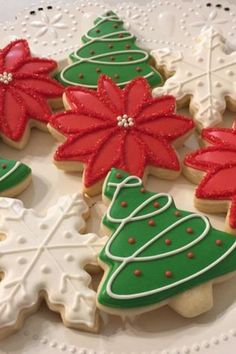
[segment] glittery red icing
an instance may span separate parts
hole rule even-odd
[[[191,120],[175,114],[175,99],[171,96],[165,96],[157,98],[152,97],[150,88],[146,80],[140,77],[132,80],[124,89],[120,89],[108,76],[100,75],[97,91],[87,89],[80,87],[70,87],[65,90],[66,98],[71,107],[70,111],[53,115],[50,121],[51,126],[67,138],[65,143],[57,149],[54,159],[60,161],[77,161],[85,163],[84,184],[88,187],[103,179],[112,167],[120,168],[134,175],[142,177],[146,166],[153,166],[178,171],[180,167],[179,161],[172,146],[173,141],[189,132],[194,126]],[[127,127],[118,124],[117,117],[124,115],[133,119],[133,124]]]
[[[197,198],[215,200],[230,200],[232,201],[229,214],[229,223],[232,228],[236,228],[236,208],[234,199],[236,195],[236,125],[234,122],[233,128],[210,128],[202,130],[202,137],[210,146],[198,150],[186,156],[184,163],[187,166],[196,169],[201,170],[206,173],[198,186],[195,193]]]
[[[25,131],[29,119],[33,119],[44,123],[48,122],[51,111],[47,102],[47,99],[60,96],[63,92],[62,86],[56,81],[49,77],[49,73],[53,71],[57,65],[55,61],[31,56],[29,47],[26,40],[17,40],[12,42],[4,48],[0,50],[0,71],[1,77],[5,73],[11,74],[12,78],[8,83],[0,81],[0,127],[1,133],[11,140],[17,141],[21,139]]]

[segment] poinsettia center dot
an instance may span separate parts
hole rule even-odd
[[[12,73],[8,72],[4,72],[0,74],[0,83],[6,84],[7,85],[12,81],[13,77]]]
[[[134,121],[132,117],[130,117],[126,114],[122,115],[117,116],[117,125],[120,127],[129,128],[127,127],[132,127],[134,125]]]

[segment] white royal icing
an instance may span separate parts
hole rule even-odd
[[[170,207],[172,203],[172,198],[169,194],[163,193],[154,194],[135,209],[126,218],[115,218],[111,215],[111,211],[118,195],[122,188],[131,188],[143,185],[142,181],[139,177],[129,176],[119,183],[108,182],[108,186],[116,187],[112,200],[106,215],[107,219],[111,222],[120,224],[108,241],[105,247],[105,253],[111,260],[121,262],[121,263],[109,279],[106,286],[106,290],[109,296],[116,299],[131,299],[148,296],[154,294],[170,289],[197,277],[214,267],[230,254],[236,247],[236,239],[233,244],[223,255],[203,269],[178,281],[176,281],[168,285],[151,290],[132,294],[116,294],[112,289],[112,285],[118,275],[128,263],[136,261],[144,262],[150,260],[154,260],[166,257],[183,252],[199,242],[206,237],[210,229],[210,223],[206,217],[198,214],[190,214],[180,219],[160,232],[154,237],[145,243],[130,256],[114,256],[110,250],[113,241],[125,226],[127,224],[139,220],[145,220],[160,214]],[[198,218],[204,222],[205,227],[201,234],[195,239],[186,245],[171,251],[151,256],[139,257],[140,254],[158,239],[162,237],[177,226],[190,219],[193,219]],[[151,202],[161,197],[166,197],[167,202],[162,207],[144,215],[137,215],[141,210]]]
[[[51,304],[64,307],[64,319],[72,326],[84,325],[90,328],[94,327],[96,308],[96,293],[90,288],[91,276],[83,269],[86,264],[96,264],[97,254],[107,238],[101,238],[91,233],[82,235],[77,232],[85,227],[85,223],[82,216],[88,209],[80,193],[69,196],[64,196],[59,199],[56,205],[50,208],[45,217],[39,216],[33,209],[25,209],[21,200],[6,198],[0,198],[0,231],[7,236],[0,243],[0,272],[4,272],[3,278],[0,282],[0,330],[6,327],[15,325],[21,310],[34,306],[38,301],[39,291],[45,291]]]
[[[208,127],[218,125],[222,120],[222,114],[226,107],[226,97],[230,97],[234,101],[236,101],[236,89],[234,76],[236,75],[236,51],[226,55],[226,47],[225,42],[220,33],[215,30],[211,27],[200,34],[197,40],[195,48],[193,52],[173,52],[169,49],[165,49],[153,50],[151,53],[155,60],[158,66],[164,66],[168,71],[174,73],[165,83],[163,87],[158,87],[153,90],[153,94],[157,96],[165,94],[171,94],[175,96],[178,101],[187,96],[191,96],[191,101],[190,105],[194,112],[194,117],[201,127]]]
[[[66,83],[70,85],[78,85],[74,81],[71,81],[65,78],[64,75],[67,70],[84,62],[109,65],[126,65],[124,66],[145,62],[149,58],[149,54],[143,50],[136,50],[132,49],[128,51],[129,55],[136,54],[142,54],[144,57],[134,60],[130,61],[114,62],[102,61],[97,59],[105,57],[109,54],[105,53],[99,54],[89,57],[91,58],[83,58],[78,55],[79,49],[72,54],[78,59],[78,61],[65,67],[60,74],[61,79]],[[118,31],[114,33],[109,33],[105,35],[98,37],[94,38],[86,34],[85,36],[89,41],[83,45],[83,48],[95,42],[102,41],[100,42],[123,41],[127,41],[125,40],[135,38],[130,32],[124,30]],[[95,29],[97,27],[102,23],[108,20],[112,22],[122,22],[116,15],[109,15],[107,16],[100,16],[101,20],[99,20],[95,26],[91,30]],[[118,51],[109,51],[110,56],[118,54],[127,54],[127,50],[122,50]],[[92,85],[80,83],[78,84],[81,86],[92,88],[96,88],[98,85]],[[148,78],[154,75],[154,71],[149,71],[151,72],[143,76],[144,78]],[[121,34],[126,35],[122,38],[113,38],[115,33],[115,35]],[[120,82],[117,85],[122,86],[128,83],[130,81],[126,81]]]
[[[7,173],[0,177],[0,182],[4,180],[5,179],[15,171],[21,164],[18,160],[15,164]]]

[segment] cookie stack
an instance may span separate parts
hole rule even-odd
[[[122,20],[111,10],[97,18],[93,26],[83,37],[81,47],[69,55],[69,64],[59,70],[55,60],[33,56],[25,39],[15,40],[0,51],[0,126],[2,141],[17,149],[23,149],[29,140],[32,126],[49,132],[60,142],[55,149],[54,162],[57,167],[68,172],[82,172],[82,192],[61,197],[56,205],[48,210],[46,216],[41,216],[31,209],[26,209],[20,200],[10,198],[22,192],[31,180],[31,169],[22,163],[1,158],[0,165],[0,338],[5,337],[21,328],[26,317],[37,310],[42,300],[46,301],[50,309],[60,313],[64,324],[69,327],[94,332],[99,330],[99,315],[101,311],[125,317],[143,313],[167,304],[184,317],[193,317],[204,313],[213,306],[212,285],[235,274],[236,240],[236,190],[234,174],[236,170],[236,127],[228,128],[219,127],[225,109],[235,110],[236,90],[234,79],[236,72],[236,52],[228,53],[224,38],[212,26],[201,33],[191,54],[161,48],[150,53],[136,45],[136,37],[126,29]],[[149,193],[143,184],[148,175],[172,181],[182,173],[192,182],[198,184],[195,193],[195,208],[207,213],[226,213],[226,232],[213,228],[208,217],[179,209],[171,196],[161,190]],[[89,198],[101,194],[107,209],[102,221],[105,237],[84,232],[89,210],[84,200],[84,194]],[[181,161],[177,151],[195,130],[202,147],[189,154]],[[96,293],[91,284],[94,274],[104,269],[104,273]],[[189,106],[189,117],[178,114],[175,108]]]

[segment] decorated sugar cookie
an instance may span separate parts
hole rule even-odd
[[[187,155],[184,161],[184,174],[191,182],[198,184],[198,186],[195,192],[195,206],[202,211],[212,213],[217,213],[228,212],[226,222],[226,226],[229,231],[236,235],[236,124],[234,123],[233,128],[210,128],[202,130],[202,138],[207,146]]]
[[[60,98],[63,92],[62,86],[57,81],[50,78],[50,73],[57,68],[56,62],[52,60],[42,58],[32,57],[26,40],[17,40],[12,42],[4,48],[0,50],[0,133],[3,140],[10,145],[17,148],[23,148],[29,139],[29,132],[31,127],[36,127],[40,129],[46,130],[46,125],[51,112],[48,102],[49,99]]]
[[[156,61],[157,67],[162,67],[169,78],[168,78],[163,87],[153,89],[154,95],[173,94],[181,106],[190,102],[190,110],[193,115],[199,129],[216,126],[222,121],[222,115],[226,108],[226,102],[229,109],[235,110],[236,104],[236,89],[234,76],[236,75],[236,52],[227,55],[225,41],[221,34],[212,28],[210,28],[201,33],[197,41],[193,52],[173,52],[168,49],[155,50],[151,53]]]
[[[19,194],[26,189],[31,181],[31,169],[26,165],[18,161],[10,160],[5,159],[0,157],[0,196],[6,196],[11,197],[15,196]]]
[[[103,181],[109,170],[113,167],[122,168],[131,173],[142,177],[146,174],[150,173],[161,178],[172,179],[178,176],[181,171],[181,165],[173,146],[180,146],[189,135],[194,128],[193,121],[175,113],[175,100],[171,95],[158,98],[152,98],[150,88],[146,80],[140,77],[133,80],[122,90],[108,76],[100,75],[97,92],[81,87],[68,88],[65,90],[64,101],[69,111],[52,116],[49,126],[49,130],[58,140],[63,142],[56,151],[54,161],[58,167],[68,171],[80,171],[84,169],[83,178],[84,191],[90,195],[98,194],[101,190]]]
[[[89,30],[87,34],[82,37],[84,45],[70,55],[69,61],[69,65],[63,69],[57,77],[60,82],[65,85],[78,85],[90,88],[97,88],[97,81],[100,74],[105,74],[110,76],[119,86],[123,86],[139,75],[146,78],[150,85],[154,87],[162,83],[162,79],[160,75],[150,64],[150,58],[148,53],[136,45],[136,37],[128,31],[124,29],[123,22],[114,12],[109,11],[105,14],[97,18],[94,23],[94,27]]]
[[[96,265],[97,254],[106,240],[90,233],[82,235],[77,232],[85,228],[83,215],[88,213],[88,209],[80,194],[73,195],[61,197],[55,206],[49,209],[46,216],[42,217],[31,209],[25,209],[21,201],[8,198],[0,198],[0,213],[1,217],[0,228],[3,239],[0,243],[0,272],[3,276],[0,282],[0,337],[4,337],[19,329],[22,325],[22,319],[38,309],[41,299],[45,299],[50,309],[60,313],[65,326],[92,331],[97,330],[98,326],[96,311],[96,295],[90,286],[91,278],[84,267],[90,265]]]
[[[99,287],[97,299],[98,307],[107,312],[124,316],[134,315],[155,309],[167,304],[181,315],[187,317],[196,316],[210,309],[213,305],[212,284],[223,280],[236,272],[236,240],[234,236],[212,228],[208,218],[204,216],[178,209],[170,194],[149,192],[145,189],[140,178],[132,176],[121,170],[112,169],[105,182],[103,190],[104,201],[110,205],[102,222],[111,235],[99,256],[99,262],[105,271],[104,276]]]

